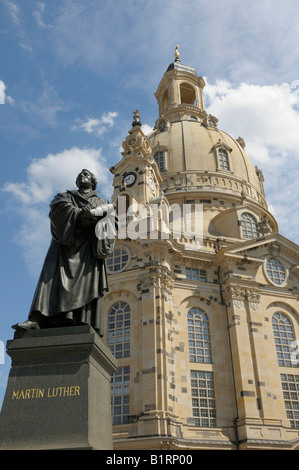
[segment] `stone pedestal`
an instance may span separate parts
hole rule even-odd
[[[0,449],[18,450],[75,449],[112,450],[112,426],[110,396],[110,380],[117,367],[117,363],[110,350],[90,326],[82,326],[37,330],[15,333],[15,338],[7,343],[7,353],[13,359],[0,418]]]

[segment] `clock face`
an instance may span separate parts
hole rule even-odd
[[[135,183],[136,179],[136,174],[133,172],[129,172],[131,173],[127,173],[123,178],[123,183],[127,186],[125,187],[129,187],[131,186]]]
[[[136,141],[137,140],[133,137],[128,140],[128,143],[131,147],[131,145],[135,145],[134,144]]]
[[[150,187],[153,192],[155,191],[155,185],[154,181],[152,177],[149,178],[149,183]]]

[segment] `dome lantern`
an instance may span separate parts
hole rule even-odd
[[[195,69],[182,63],[179,57],[178,46],[175,51],[175,60],[168,67],[161,81],[155,96],[158,102],[159,108],[159,115],[166,115],[170,121],[175,120],[180,120],[185,114],[190,115],[194,115],[199,118],[203,119],[205,115],[203,97],[203,90],[205,83],[202,77],[198,77]]]
[[[275,233],[278,229],[274,216],[269,213],[263,185],[262,173],[255,167],[245,151],[245,142],[243,138],[239,137],[235,139],[218,127],[218,118],[207,113],[204,108],[203,91],[205,84],[203,78],[197,75],[195,68],[186,65],[181,62],[177,46],[175,53],[175,59],[167,68],[155,94],[159,107],[159,116],[155,123],[154,130],[148,136],[154,159],[157,163],[161,172],[162,182],[160,187],[169,201],[182,203],[186,200],[202,202],[207,205],[206,209],[212,218],[212,213],[218,217],[215,225],[219,226],[218,233],[224,233],[222,225],[228,223],[222,215],[220,225],[220,215],[233,208],[236,228],[229,236],[239,238],[240,222],[237,208],[247,204],[259,223],[265,215],[270,223],[271,228]],[[209,237],[212,233],[211,226],[206,232]]]

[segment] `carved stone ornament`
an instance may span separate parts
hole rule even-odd
[[[278,256],[280,252],[280,244],[277,242],[273,242],[269,247],[269,254],[274,257]]]
[[[203,125],[207,127],[217,128],[218,124],[218,119],[210,114],[208,115],[206,115],[203,120]]]
[[[245,142],[243,138],[242,137],[238,137],[236,140],[243,149],[245,149]]]
[[[140,290],[152,289],[156,287],[159,279],[160,281],[160,285],[163,295],[168,299],[172,295],[172,291],[174,284],[174,275],[170,272],[169,272],[167,268],[163,266],[158,266],[151,268],[150,272],[148,272],[139,278],[139,285]]]
[[[224,293],[224,297],[226,302],[232,302],[233,306],[240,310],[244,310],[245,306],[245,300],[247,299],[250,308],[254,310],[258,309],[260,301],[260,294],[258,290],[254,288],[250,289],[236,285],[232,286],[229,286]]]
[[[161,132],[167,131],[170,128],[171,124],[168,118],[164,116],[162,116],[156,120],[155,124],[154,129],[156,129]]]
[[[225,299],[227,303],[231,301],[232,301],[232,303],[237,309],[242,310],[244,309],[245,291],[245,289],[239,286],[229,286],[225,293],[224,294]]]
[[[122,146],[126,152],[131,152],[136,154],[140,153],[144,155],[147,155],[151,153],[151,150],[148,138],[144,136],[140,133],[129,133],[129,134],[125,140],[123,141]]]
[[[132,153],[145,156],[151,154],[151,149],[148,137],[146,137],[141,129],[140,114],[137,109],[134,114],[134,119],[132,124],[132,128],[129,132],[127,138],[122,142],[122,146],[126,153]]]
[[[139,282],[140,290],[144,290],[152,288],[156,286],[156,283],[157,279],[155,274],[153,273],[148,273],[144,275],[143,275],[139,278]]]
[[[175,187],[180,187],[184,184],[185,180],[185,179],[184,175],[176,175],[175,177],[171,177],[164,180],[161,186],[161,189],[164,190],[171,189]]]
[[[272,231],[272,230],[271,226],[269,222],[266,218],[265,215],[258,224],[258,231],[263,235],[267,235],[271,233]]]
[[[252,310],[256,310],[259,308],[260,298],[260,294],[258,290],[256,289],[246,289],[246,296],[249,303],[250,308],[254,309]]]

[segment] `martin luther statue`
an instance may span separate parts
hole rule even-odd
[[[95,194],[97,183],[95,176],[88,170],[83,169],[79,174],[76,180],[77,190],[70,190],[56,195],[50,205],[50,215],[52,240],[47,254],[37,286],[27,321],[13,325],[14,330],[58,327],[72,325],[90,324],[102,337],[103,333],[103,296],[108,287],[105,259],[114,250],[116,230],[116,219],[112,217],[114,226],[112,236],[107,231],[107,225],[111,230],[111,215],[115,214],[113,204]],[[101,238],[97,237],[96,233],[101,233]]]

